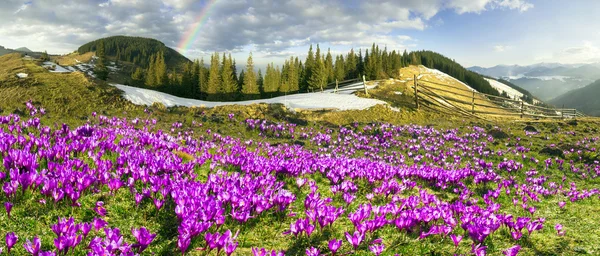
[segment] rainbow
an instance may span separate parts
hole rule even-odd
[[[181,39],[178,44],[178,49],[185,53],[190,46],[195,41],[202,26],[207,20],[210,15],[213,8],[218,0],[208,0],[204,7],[196,18],[194,23],[190,26],[184,35]]]

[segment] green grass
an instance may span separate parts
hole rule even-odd
[[[177,107],[167,108],[157,106],[147,107],[152,113],[151,117],[159,120],[158,129],[169,130],[172,122],[183,122],[183,130],[194,131],[197,137],[208,129],[224,135],[274,143],[294,143],[293,139],[260,136],[239,123],[247,118],[262,118],[277,122],[284,121],[301,121],[303,127],[320,128],[335,128],[357,123],[387,122],[395,124],[412,124],[431,125],[439,129],[456,128],[466,133],[468,126],[476,125],[488,129],[498,126],[509,134],[510,138],[487,144],[490,149],[496,150],[514,147],[516,138],[521,138],[520,143],[532,149],[527,155],[540,159],[540,164],[526,161],[515,155],[488,158],[496,164],[505,157],[524,163],[524,169],[514,174],[519,182],[525,179],[525,171],[535,168],[558,184],[565,175],[569,182],[575,182],[579,189],[599,188],[600,179],[584,179],[568,170],[562,171],[552,168],[546,171],[542,160],[551,157],[538,152],[549,144],[573,145],[582,138],[597,136],[599,121],[592,119],[579,121],[576,127],[561,121],[530,121],[542,134],[527,137],[523,131],[524,122],[475,120],[410,109],[410,98],[402,98],[392,106],[405,107],[399,112],[380,106],[365,110],[333,112],[329,111],[293,113],[277,105],[228,106],[210,109]],[[94,111],[104,115],[129,118],[146,117],[145,107],[133,105],[120,97],[120,91],[103,83],[91,80],[79,73],[65,74],[50,73],[31,62],[23,62],[20,58],[1,56],[0,61],[0,114],[17,113],[26,117],[24,101],[30,100],[47,109],[48,115],[42,121],[49,125],[65,123],[74,126],[85,123]],[[19,244],[14,250],[14,255],[26,254],[21,243],[35,234],[41,235],[44,250],[53,249],[53,234],[49,225],[56,223],[58,217],[72,216],[78,221],[90,221],[95,215],[91,207],[96,201],[103,200],[108,211],[109,226],[120,228],[127,241],[133,241],[130,228],[144,226],[159,234],[145,254],[172,255],[177,253],[177,219],[173,212],[174,203],[168,200],[161,211],[156,211],[151,201],[146,199],[137,207],[130,193],[122,189],[113,195],[106,191],[96,194],[84,194],[80,200],[82,207],[72,207],[66,203],[53,204],[50,200],[45,205],[39,203],[40,195],[29,192],[16,198],[11,219],[0,211],[0,237],[8,230],[19,233]],[[524,247],[519,255],[600,255],[600,219],[596,216],[600,209],[598,197],[573,203],[567,202],[565,209],[559,209],[556,203],[566,199],[561,196],[553,196],[530,204],[538,209],[535,215],[547,218],[544,230],[529,236],[525,234],[518,244]],[[287,250],[289,255],[303,255],[307,245],[319,247],[323,253],[327,251],[327,241],[332,238],[343,239],[344,243],[340,251],[351,251],[350,245],[345,241],[343,233],[354,229],[346,217],[340,217],[333,227],[315,231],[311,239],[282,236],[292,220],[283,214],[269,211],[243,225],[229,219],[220,230],[240,230],[239,245],[236,255],[249,255],[251,246]],[[419,240],[417,233],[399,232],[395,227],[385,227],[367,239],[383,237],[387,249],[383,255],[436,255],[469,254],[471,241],[463,241],[456,250],[449,239],[437,236]],[[501,251],[515,244],[505,227],[489,237],[486,243],[491,255],[501,255]],[[293,178],[283,178],[287,188],[298,197],[292,207],[301,218],[304,199],[309,192],[308,186],[298,189]],[[336,207],[344,204],[341,195],[333,196],[328,189],[328,181],[320,173],[306,177],[317,182],[322,197],[333,197]],[[503,194],[499,199],[503,206],[501,211],[521,215],[528,215],[521,207],[512,207],[511,198]],[[357,203],[367,203],[365,196],[371,189],[366,182],[356,182],[359,187],[356,202],[346,212],[352,211]],[[374,90],[371,95],[394,103],[393,87],[380,91]],[[198,181],[204,181],[210,172],[209,163],[194,166]],[[205,246],[200,236],[192,242],[190,255],[202,255],[206,254],[193,248]],[[450,200],[457,195],[442,190],[429,189],[431,193],[445,200]],[[553,226],[558,223],[562,224],[566,232],[565,237],[557,236]],[[14,77],[14,72],[28,72],[31,78],[21,80]],[[194,156],[184,152],[176,152],[183,161],[190,161]],[[363,244],[356,255],[369,255],[368,249]],[[235,113],[235,120],[231,121],[226,117],[230,113]],[[564,134],[563,131],[576,131],[576,136]],[[483,187],[471,185],[473,190],[484,191]],[[386,199],[376,197],[375,202],[386,203]],[[200,122],[202,126],[191,126],[192,121]],[[307,144],[306,148],[316,150],[317,146]],[[407,196],[416,191],[406,191],[402,196]],[[76,251],[73,255],[81,255],[85,251]],[[113,161],[116,156],[105,156]],[[83,243],[89,243],[89,237]]]

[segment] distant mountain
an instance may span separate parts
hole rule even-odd
[[[157,40],[148,38],[123,36],[111,36],[113,37],[102,38],[85,44],[78,48],[78,52],[82,54],[96,51],[97,44],[102,40],[105,46],[105,53],[107,57],[115,58],[121,61],[129,62],[140,66],[146,68],[151,61],[151,57],[161,52],[163,53],[167,66],[171,69],[180,69],[186,64],[191,63],[191,61],[176,51],[168,47],[163,43]]]
[[[558,107],[562,107],[563,105],[567,108],[574,108],[583,112],[589,115],[600,116],[600,80],[598,80],[582,88],[576,89],[568,92],[550,101],[550,103]]]
[[[546,101],[554,98],[571,90],[579,88],[591,83],[595,80],[600,78],[600,63],[590,64],[571,64],[549,63],[539,63],[527,66],[511,65],[499,65],[487,68],[476,66],[467,69],[491,77],[503,79],[531,92],[535,96]]]
[[[15,50],[15,51],[26,52],[34,52],[32,51],[26,47],[21,47],[16,49]]]
[[[0,56],[15,52],[14,50],[5,48],[6,47],[0,46]]]

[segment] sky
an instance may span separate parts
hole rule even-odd
[[[245,62],[250,51],[253,55],[254,61],[259,67],[271,62],[280,65],[291,55],[304,59],[310,44],[319,44],[322,50],[331,49],[332,54],[346,53],[351,49],[368,48],[373,42],[390,50],[431,50],[441,53],[465,66],[526,65],[543,62],[586,63],[600,61],[600,14],[600,0],[397,0],[393,1],[329,0],[136,0],[0,0],[0,45],[9,48],[27,47],[35,51],[47,51],[54,54],[62,54],[74,51],[82,44],[103,37],[114,35],[140,36],[158,39],[191,59],[208,58],[214,51],[231,53],[239,65]]]

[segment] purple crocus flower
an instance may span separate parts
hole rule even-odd
[[[509,256],[516,256],[521,248],[521,246],[520,245],[516,245],[503,251],[502,252],[504,255]]]
[[[452,240],[456,248],[457,246],[458,248],[459,243],[461,242],[463,237],[460,235],[451,234],[450,237]]]
[[[103,207],[104,203],[103,201],[98,201],[97,203],[96,201],[95,207],[93,209],[97,214],[103,217],[106,216],[107,212],[107,210]]]
[[[93,223],[86,222],[85,223],[81,223],[79,226],[80,231],[81,231],[84,236],[84,237],[88,237],[87,236],[91,230],[93,225],[91,224]]]
[[[347,232],[345,232],[345,235],[348,241],[354,248],[356,250],[359,245],[362,241],[364,237],[364,234],[357,231],[355,231],[352,235]]]
[[[559,203],[558,201],[558,206],[562,209],[565,207],[566,203],[567,202],[561,201]]]
[[[379,244],[381,245],[375,245],[369,246],[370,251],[374,253],[377,256],[378,256],[382,253],[385,248],[383,244]]]
[[[41,245],[41,241],[37,236],[35,237],[34,238],[32,243],[28,238],[26,241],[23,245],[26,251],[34,256],[38,256]]]
[[[96,231],[98,231],[104,227],[107,226],[108,223],[104,220],[100,218],[94,218],[93,223],[93,225]]]
[[[487,251],[487,246],[482,246],[482,244],[476,244],[478,245],[473,244],[472,247],[472,252],[477,256],[485,256],[487,254],[486,249]]]
[[[334,240],[330,240],[328,246],[333,255],[335,255],[337,251],[341,246],[342,244],[342,240],[332,239]]]
[[[11,250],[18,240],[18,236],[13,232],[11,232],[6,234],[5,240],[7,248],[7,253],[8,251],[9,255]]]
[[[320,250],[314,247],[311,247],[306,249],[306,255],[309,256],[319,256],[320,254]]]
[[[8,216],[10,219],[10,215],[13,205],[13,204],[9,202],[5,202],[4,205]]]
[[[142,253],[148,246],[153,240],[156,236],[156,234],[151,234],[145,227],[141,227],[138,229],[132,229],[132,233],[135,238],[136,238],[137,242],[137,243],[132,246],[132,247],[136,248],[137,246],[138,250],[138,253]]]
[[[560,224],[556,224],[555,227],[556,232],[557,230],[557,235],[560,236],[564,236],[565,232],[563,229],[563,226]]]
[[[182,254],[183,255],[189,246],[191,242],[191,239],[189,235],[187,234],[179,234],[177,245]]]

